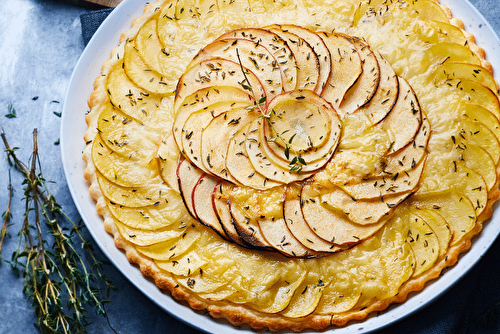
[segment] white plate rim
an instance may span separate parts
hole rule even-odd
[[[99,28],[83,52],[72,74],[64,103],[61,124],[61,154],[64,171],[68,186],[76,207],[93,238],[102,251],[120,272],[148,298],[173,316],[191,326],[208,333],[254,333],[248,328],[236,328],[222,320],[213,319],[175,301],[169,295],[162,292],[150,281],[145,278],[136,267],[130,265],[124,253],[115,247],[113,237],[104,231],[102,220],[96,213],[95,205],[88,192],[88,185],[82,176],[86,165],[81,158],[85,144],[83,138],[87,126],[83,118],[87,110],[87,99],[91,92],[94,79],[99,75],[102,63],[109,58],[111,49],[117,45],[121,32],[128,30],[133,19],[141,14],[147,0],[124,0],[108,17]],[[377,316],[372,316],[364,321],[351,323],[345,327],[332,329],[337,334],[354,333],[367,333],[381,329],[402,319],[430,304],[462,278],[481,258],[493,243],[500,232],[500,212],[494,210],[493,217],[485,225],[480,235],[474,239],[471,249],[461,257],[457,264],[449,269],[437,280],[427,285],[422,291],[415,294],[402,304],[390,308]],[[496,33],[478,10],[467,0],[442,0],[442,3],[450,8],[455,16],[463,21],[467,30],[475,35],[477,44],[486,50],[487,58],[496,70],[500,71],[500,60],[491,56],[499,53],[500,42]],[[497,71],[494,78],[499,81]]]

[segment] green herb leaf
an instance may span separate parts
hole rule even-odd
[[[8,107],[8,112],[5,116],[5,117],[10,118],[14,118],[18,115],[16,115],[16,111],[13,107],[12,104],[9,104]]]

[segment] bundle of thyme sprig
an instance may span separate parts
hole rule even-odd
[[[274,112],[276,111],[272,110],[266,113],[262,108],[262,106],[266,101],[266,96],[263,96],[261,99],[257,100],[252,86],[247,76],[241,60],[238,47],[236,49],[236,53],[240,68],[242,72],[244,77],[244,81],[241,85],[243,89],[249,91],[256,102],[254,105],[249,107],[249,109],[253,109],[258,108],[261,114],[260,117],[266,120],[271,129],[275,133],[275,137],[267,139],[268,142],[274,142],[278,140],[282,142],[285,146],[284,154],[287,159],[290,160],[290,154],[291,150],[294,155],[289,164],[291,172],[299,173],[306,164],[306,162],[299,153],[295,152],[291,145],[296,134],[292,135],[288,141],[283,138],[283,135],[290,130],[286,130],[281,133],[275,130],[273,123],[270,118]]]
[[[11,181],[11,177],[10,170],[9,171],[9,176],[8,197],[8,202],[6,211],[2,214],[3,224],[2,223],[2,228],[0,234],[0,266],[2,262],[2,258],[1,253],[3,244],[6,237],[11,235],[8,232],[8,227],[11,225],[10,222],[12,216],[11,211],[12,200],[13,194],[13,189]]]
[[[4,143],[9,164],[24,175],[24,198],[25,210],[22,226],[18,233],[19,243],[9,262],[14,270],[25,280],[23,291],[32,302],[37,318],[37,324],[43,333],[85,333],[88,320],[87,308],[94,307],[97,314],[107,315],[103,304],[107,301],[102,298],[100,284],[105,283],[107,296],[113,287],[103,272],[103,264],[94,256],[92,245],[81,235],[82,223],[75,224],[64,212],[47,188],[47,182],[42,174],[38,152],[37,133],[36,128],[33,133],[33,148],[30,170],[18,159],[15,152],[18,148],[11,148],[2,129],[1,136]],[[10,203],[8,213],[10,219]],[[80,247],[81,251],[76,250]]]

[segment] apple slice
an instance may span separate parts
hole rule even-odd
[[[400,150],[387,156],[386,165],[383,172],[386,174],[393,175],[399,172],[409,171],[419,164],[426,155],[427,150],[427,146],[431,133],[430,125],[426,117],[423,117],[422,123],[413,141]]]
[[[219,181],[218,179],[204,173],[199,179],[193,190],[192,196],[193,210],[196,216],[201,223],[211,228],[222,237],[226,239],[226,234],[222,227],[212,203],[212,195],[215,188]]]
[[[292,52],[285,41],[277,35],[265,29],[253,28],[241,28],[226,33],[218,37],[216,40],[221,40],[231,38],[242,39],[249,40],[264,47],[271,53],[274,58],[274,67],[279,69],[282,77],[283,91],[289,91],[295,89],[297,81],[297,72],[295,58]]]
[[[479,122],[464,118],[460,119],[460,127],[459,138],[455,139],[458,141],[462,138],[466,139],[469,142],[477,145],[485,149],[489,153],[496,164],[498,164],[500,157],[500,144],[496,136],[483,124]]]
[[[229,200],[224,194],[224,186],[225,182],[219,182],[214,188],[212,194],[212,205],[218,218],[220,224],[225,234],[228,238],[241,246],[246,247],[251,246],[243,240],[239,235],[236,230],[234,225],[229,206]]]
[[[449,225],[446,221],[436,210],[421,208],[412,208],[411,210],[412,214],[417,216],[424,220],[431,228],[434,232],[438,239],[439,245],[439,252],[438,256],[440,257],[444,256],[447,252],[452,236]]]
[[[475,53],[468,47],[462,44],[452,43],[439,43],[433,45],[425,51],[424,62],[442,64],[446,62],[450,62],[457,63],[457,62],[470,64],[480,66],[481,62]]]
[[[247,155],[245,142],[250,124],[250,122],[241,128],[231,139],[228,148],[226,160],[226,166],[231,176],[235,178],[240,183],[244,185],[255,189],[262,190],[269,189],[282,184],[283,183],[271,180],[262,175],[255,169]]]
[[[255,248],[261,249],[265,249],[269,250],[273,248],[267,241],[262,234],[258,222],[251,219],[244,214],[230,199],[229,202],[229,206],[233,223],[236,230],[239,236],[248,244]]]
[[[318,237],[308,225],[303,216],[300,203],[300,189],[295,189],[292,187],[288,187],[287,190],[286,200],[284,202],[284,216],[287,227],[296,239],[306,247],[317,252],[331,253],[346,249],[335,244]]]
[[[169,80],[161,74],[148,67],[141,58],[136,48],[135,41],[131,39],[125,44],[124,67],[125,72],[132,82],[138,86],[151,93],[160,94],[173,95],[174,93],[177,82],[172,80]]]
[[[304,218],[311,229],[321,238],[332,243],[342,246],[354,245],[371,236],[383,227],[386,222],[385,218],[376,223],[368,225],[361,225],[351,221],[340,211],[328,207],[322,204],[321,196],[316,196],[315,191],[307,183],[303,188],[301,194],[301,207]]]
[[[127,241],[135,245],[140,246],[147,246],[163,242],[170,240],[177,239],[184,233],[178,226],[184,223],[179,222],[174,228],[170,226],[162,229],[152,231],[132,228],[125,225],[115,219],[114,222],[119,232],[123,237]]]
[[[158,168],[158,162],[154,159],[131,159],[128,157],[117,154],[106,145],[98,133],[93,140],[92,155],[92,161],[97,170],[110,181],[122,187],[137,187],[142,185],[155,178],[159,175]]]
[[[201,235],[201,233],[195,229],[188,229],[181,238],[171,240],[160,243],[155,244],[148,246],[140,246],[136,247],[137,251],[141,254],[156,260],[165,261],[170,259],[176,256],[184,254],[198,240]]]
[[[312,175],[312,172],[298,173],[291,170],[292,166],[290,168],[286,169],[278,165],[273,163],[267,155],[264,148],[265,144],[260,141],[259,129],[263,126],[264,119],[256,118],[251,122],[245,142],[247,155],[255,169],[266,178],[282,183],[288,183],[304,179]]]
[[[416,96],[411,87],[404,79],[398,77],[399,83],[399,92],[397,101],[389,114],[378,124],[384,129],[391,132],[394,136],[391,146],[389,150],[389,154],[396,152],[404,147],[412,141],[420,127],[422,119],[422,115],[419,103]]]
[[[372,124],[377,124],[380,122],[389,114],[397,100],[399,95],[399,80],[394,70],[391,65],[379,52],[375,51],[374,53],[378,63],[380,72],[380,80],[377,89],[369,102],[358,110],[363,112],[370,117]]]
[[[479,65],[462,62],[447,61],[439,66],[436,70],[431,76],[434,80],[441,81],[446,81],[450,79],[465,79],[475,81],[485,86],[494,92],[498,92],[498,86],[490,71]]]
[[[250,71],[244,68],[238,63],[223,59],[209,59],[201,62],[197,64],[183,74],[178,83],[174,103],[174,111],[177,112],[188,96],[202,89],[217,86],[230,86],[244,90],[246,86],[251,87],[257,101],[261,100],[265,95],[265,91],[258,78]]]
[[[287,43],[295,58],[297,70],[297,85],[294,89],[304,89],[315,90],[318,84],[320,73],[320,66],[318,58],[313,49],[308,42],[298,35],[289,31],[289,30],[278,25],[272,26],[264,28],[278,35]]]
[[[178,166],[177,172],[177,176],[179,184],[180,193],[184,202],[186,207],[191,215],[195,218],[197,218],[196,212],[194,210],[192,193],[199,180],[203,176],[204,172],[192,164],[186,159],[181,159]]]
[[[466,167],[471,169],[480,175],[484,180],[487,186],[488,191],[492,189],[495,185],[497,180],[496,165],[491,156],[486,150],[479,146],[468,142],[468,141],[463,140],[460,146],[455,146],[455,154],[458,155],[457,160],[461,161]]]
[[[186,121],[193,113],[204,110],[211,114],[222,113],[218,110],[222,108],[232,107],[233,104],[252,105],[254,102],[253,98],[246,92],[238,87],[226,86],[215,86],[199,90],[188,96],[181,102],[179,102],[179,108],[175,112],[175,119],[173,125],[173,131],[174,137],[182,152],[182,136],[185,135],[182,130]]]
[[[207,173],[212,174],[211,168],[208,168],[204,162],[205,157],[203,156],[202,147],[202,141],[204,129],[210,124],[212,120],[217,119],[218,116],[224,117],[225,114],[233,109],[233,107],[237,108],[242,104],[235,102],[228,101],[224,102],[220,102],[210,108],[200,110],[191,114],[184,124],[181,131],[182,135],[180,148],[182,148],[184,155],[194,164],[199,168]],[[215,141],[218,137],[216,135]]]
[[[330,77],[321,95],[325,99],[331,103],[334,107],[338,109],[344,99],[346,93],[356,82],[362,74],[363,70],[361,60],[356,48],[350,41],[339,34],[322,32],[319,35],[329,50],[332,62],[332,68]]]
[[[412,205],[418,208],[425,208],[435,211],[445,219],[449,226],[453,236],[451,241],[450,246],[454,246],[460,242],[464,236],[474,228],[476,224],[476,213],[473,205],[469,199],[466,196],[459,192],[454,190],[443,191],[424,193],[417,193],[412,198]]]
[[[348,217],[351,222],[361,225],[368,225],[377,223],[385,216],[389,215],[393,210],[397,206],[411,195],[410,191],[401,192],[393,195],[387,195],[372,199],[367,199],[355,200],[339,188],[335,188],[334,190],[320,196],[320,200],[322,205],[327,208],[344,213]]]
[[[321,94],[329,79],[332,65],[331,62],[330,52],[326,46],[323,40],[315,33],[309,30],[296,25],[281,25],[281,29],[294,34],[305,40],[312,48],[315,55],[311,55],[311,58],[316,57],[318,60],[320,70],[317,85],[312,89],[309,87],[306,88],[313,90],[317,95]]]
[[[424,168],[426,159],[422,159],[412,170],[397,172],[395,174],[372,178],[364,180],[358,183],[346,184],[338,184],[339,187],[356,200],[365,199],[375,199],[380,198],[383,196],[390,196],[415,190],[419,186],[419,182]]]
[[[245,39],[228,38],[226,39],[219,39],[205,46],[194,58],[186,70],[190,69],[200,62],[216,58],[229,60],[235,63],[240,64],[246,69],[252,72],[260,81],[265,91],[266,95],[269,100],[273,97],[281,93],[283,84],[280,71],[276,71],[276,60],[264,46],[253,41]]]
[[[159,160],[160,175],[163,180],[169,187],[173,189],[178,193],[180,193],[177,176],[177,169],[179,161],[179,158],[181,155],[172,134],[168,132],[165,137],[159,144],[157,152],[157,156]]]
[[[213,174],[231,182],[236,183],[237,181],[229,172],[226,165],[228,147],[233,136],[245,125],[249,123],[254,119],[258,117],[260,113],[253,109],[243,108],[235,108],[213,118],[207,126],[203,128],[201,138],[201,162],[208,171]]]
[[[375,93],[378,87],[380,79],[380,70],[377,58],[370,48],[368,44],[362,40],[358,38],[342,35],[346,38],[354,45],[360,57],[362,65],[363,72],[356,82],[346,93],[343,100],[340,105],[341,113],[345,115],[354,112],[369,102]]]
[[[173,258],[166,261],[155,260],[155,264],[161,269],[175,275],[182,276],[188,276],[194,273],[199,271],[201,267],[205,266],[207,264],[207,260],[201,258],[196,251],[190,251],[189,253],[181,254]]]
[[[424,219],[416,215],[409,213],[409,222],[408,231],[406,235],[406,240],[412,248],[415,259],[415,268],[413,274],[415,278],[432,267],[438,258],[439,254],[439,240],[432,228],[428,225]]]
[[[467,39],[462,30],[458,27],[448,22],[443,22],[432,20],[424,22],[418,23],[414,30],[418,37],[425,42],[434,45],[444,43],[455,43],[461,45],[465,45],[468,43]]]

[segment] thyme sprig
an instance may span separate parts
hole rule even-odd
[[[102,314],[107,318],[104,305],[107,301],[102,298],[100,284],[105,283],[107,295],[113,287],[103,272],[103,264],[94,256],[92,245],[81,235],[82,223],[75,224],[64,212],[47,187],[47,182],[42,174],[38,152],[37,133],[36,128],[33,133],[33,147],[30,170],[18,159],[15,152],[17,148],[11,148],[2,129],[1,136],[4,143],[9,164],[24,175],[24,193],[25,211],[22,226],[18,233],[19,243],[9,262],[14,270],[25,280],[23,291],[34,307],[38,326],[44,333],[85,333],[88,322],[87,307],[94,307],[97,314]],[[82,250],[83,256],[77,249],[77,243]]]
[[[3,212],[2,217],[3,221],[2,228],[0,234],[0,266],[2,262],[2,260],[1,253],[3,244],[6,237],[11,235],[8,232],[8,228],[11,224],[10,221],[12,216],[11,209],[13,193],[13,189],[11,181],[11,177],[10,170],[9,171],[9,175],[8,196],[8,201],[7,208],[5,212]]]
[[[282,136],[291,130],[288,129],[280,133],[276,130],[270,116],[276,112],[272,109],[266,113],[262,107],[265,103],[267,98],[268,97],[264,96],[258,100],[251,84],[247,76],[241,60],[238,47],[236,50],[236,54],[240,68],[244,77],[244,81],[240,84],[244,90],[249,91],[256,102],[253,106],[250,106],[246,109],[253,110],[257,107],[262,115],[258,116],[266,121],[275,135],[275,136],[266,140],[269,142],[274,142],[278,140],[282,142],[285,146],[284,153],[287,160],[290,160],[290,151],[294,154],[289,164],[291,172],[299,173],[306,164],[306,161],[302,158],[301,154],[296,152],[291,145],[296,134],[292,135],[288,141]]]

